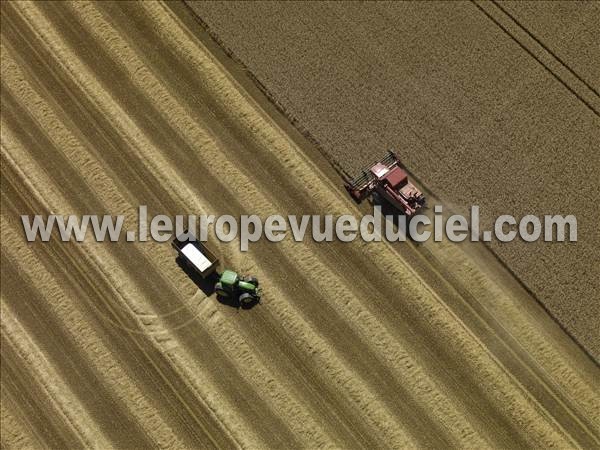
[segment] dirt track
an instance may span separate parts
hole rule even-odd
[[[600,264],[589,264],[600,259],[599,210],[594,206],[600,199],[598,188],[600,127],[600,43],[597,31],[600,27],[600,2],[347,2],[294,2],[283,5],[275,2],[188,2],[215,38],[242,63],[299,128],[311,136],[332,161],[349,171],[356,171],[381,156],[386,149],[393,148],[422,183],[456,211],[465,213],[473,203],[481,208],[483,229],[492,229],[494,219],[500,215],[575,214],[579,222],[577,244],[527,243],[517,239],[510,243],[490,242],[490,247],[576,339],[600,361],[600,301]]]
[[[255,100],[208,50],[193,18],[181,4],[144,3],[58,4],[2,3],[2,445],[6,448],[23,446],[168,447],[378,447],[389,446],[478,447],[600,446],[600,385],[597,366],[509,278],[492,278],[458,246],[393,247],[384,243],[256,243],[248,253],[239,253],[238,244],[211,243],[225,264],[257,275],[264,285],[264,304],[241,312],[206,297],[176,264],[168,244],[24,243],[19,214],[107,212],[126,215],[131,224],[138,204],[146,204],[153,213],[261,214],[359,213],[337,187],[334,173],[317,153],[272,118],[272,108]]]

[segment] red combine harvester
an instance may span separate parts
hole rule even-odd
[[[376,194],[404,213],[408,217],[413,216],[425,203],[425,198],[420,190],[415,187],[408,179],[407,173],[400,167],[400,163],[396,155],[391,150],[388,155],[380,161],[374,164],[367,170],[363,170],[362,175],[352,179],[345,174],[344,176],[346,189],[357,203],[372,195]]]

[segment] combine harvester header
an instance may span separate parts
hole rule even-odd
[[[421,191],[414,186],[408,179],[406,171],[400,166],[400,162],[393,151],[389,151],[388,155],[380,161],[373,164],[367,169],[363,170],[361,175],[353,179],[344,173],[345,187],[355,201],[359,203],[366,198],[376,194],[409,217],[413,216],[417,211],[425,205],[425,198]]]

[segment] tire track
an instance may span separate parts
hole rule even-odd
[[[600,94],[596,88],[595,88],[574,70],[549,47],[516,18],[514,14],[512,14],[496,0],[492,0],[492,3],[507,16],[533,40],[556,60],[600,99]]]
[[[77,333],[79,337],[86,334],[85,321],[80,318],[74,321],[74,315],[64,311],[64,306],[60,305],[64,316],[55,317],[56,312],[47,310],[46,305],[57,304],[64,294],[56,292],[61,289],[35,265],[22,266],[18,260],[31,262],[31,255],[8,255],[10,249],[3,245],[3,254],[2,263],[9,267],[3,274],[8,289],[18,295],[6,301],[7,305],[24,326],[30,336],[38,342],[43,342],[47,357],[58,371],[58,375],[73,387],[73,394],[79,398],[98,429],[111,437],[111,443],[116,446],[138,447],[156,445],[152,440],[144,439],[144,431],[130,418],[135,417],[136,410],[128,410],[128,405],[140,404],[139,398],[134,401],[119,394],[122,377],[115,375],[115,365],[103,355],[98,355],[97,347],[99,339],[83,341],[68,334],[69,325],[74,327],[73,333]],[[107,385],[106,381],[121,379],[119,384]],[[94,361],[86,361],[88,355],[93,358],[99,358]],[[27,272],[34,269],[38,269],[33,276]],[[3,220],[3,227],[9,226]],[[30,304],[25,303],[22,299],[27,299]],[[64,359],[65,352],[70,356]],[[125,427],[119,430],[119,424]],[[114,433],[118,430],[122,433]]]

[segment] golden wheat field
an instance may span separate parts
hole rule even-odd
[[[352,204],[327,160],[297,132],[233,62],[214,44],[184,4],[151,2],[3,2],[1,38],[1,200],[2,448],[460,448],[594,448],[600,445],[600,369],[490,254],[479,246],[438,243],[392,245],[386,242],[258,242],[242,253],[238,243],[210,242],[223,264],[258,275],[263,287],[262,303],[249,310],[234,309],[205,294],[177,263],[168,242],[25,242],[20,214],[122,214],[133,222],[140,203],[152,212],[170,214],[363,214],[369,209]]]

